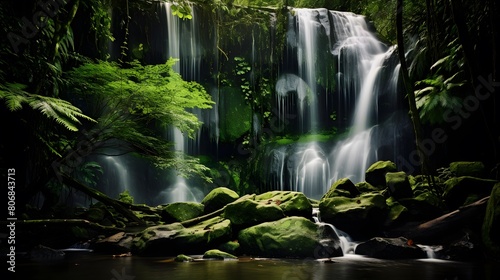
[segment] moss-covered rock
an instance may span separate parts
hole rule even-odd
[[[388,172],[396,172],[397,170],[396,164],[391,161],[379,161],[374,163],[366,170],[365,177],[365,181],[376,187],[380,189],[384,189],[386,187],[385,185],[386,181],[385,178],[385,174]]]
[[[204,213],[210,213],[214,211],[218,210],[222,208],[229,203],[234,202],[240,196],[234,191],[225,187],[220,187],[214,189],[207,194],[201,203],[204,205]]]
[[[448,180],[444,183],[445,187],[444,196],[446,203],[451,209],[455,209],[459,207],[464,205],[466,202],[488,196],[491,192],[494,186],[497,181],[493,180],[476,178],[474,177],[464,176],[462,177],[455,177]],[[472,196],[474,199],[467,199]]]
[[[203,214],[204,212],[204,205],[200,203],[190,202],[177,202],[169,204],[163,207],[162,212],[162,220],[166,223],[181,222],[195,218]]]
[[[250,226],[265,222],[278,220],[286,216],[283,211],[275,202],[268,201],[268,203],[263,201],[256,201],[252,199],[246,199],[244,200],[238,201],[227,205],[223,213],[223,217],[231,221],[232,225],[241,228]]]
[[[391,197],[386,200],[389,210],[385,224],[387,226],[392,226],[396,225],[401,224],[407,221],[409,209],[404,206],[393,198]]]
[[[466,162],[462,161],[460,162],[454,162],[450,163],[449,167],[450,171],[454,176],[459,177],[465,176],[478,177],[483,177],[486,173],[485,167],[483,163],[481,162]]]
[[[358,183],[354,185],[358,190],[360,193],[364,193],[380,191],[381,190],[375,187],[369,183],[365,181],[361,182]]]
[[[222,244],[217,248],[220,250],[235,255],[239,254],[239,252],[240,244],[236,241],[229,241],[227,242]]]
[[[203,255],[203,259],[215,259],[219,260],[230,259],[238,259],[237,257],[229,253],[216,249],[206,251]]]
[[[174,258],[175,263],[176,262],[190,262],[195,260],[193,258],[183,254],[180,254],[178,255]]]
[[[491,193],[490,198],[487,205],[486,212],[484,220],[482,227],[482,239],[486,249],[490,255],[500,260],[500,183],[497,183],[494,187]]]
[[[132,248],[133,252],[142,255],[164,256],[175,255],[181,253],[200,254],[206,250],[216,247],[225,242],[229,241],[232,233],[231,224],[229,220],[220,217],[216,217],[202,222],[191,227],[186,228],[179,223],[150,227],[145,230],[134,239]]]
[[[425,252],[418,247],[413,245],[406,239],[402,237],[396,238],[386,238],[376,237],[364,242],[357,245],[355,251],[356,254],[365,255],[369,257],[384,259],[413,259],[424,258],[427,256]]]
[[[268,257],[317,258],[342,256],[342,253],[338,237],[332,231],[330,236],[324,236],[320,226],[305,218],[301,217],[288,217],[277,221],[263,223],[240,231],[238,238],[243,253],[256,256]]]
[[[300,216],[308,218],[311,216],[312,210],[312,206],[311,202],[304,194],[300,192],[288,191],[271,191],[256,196],[254,200],[267,204],[274,204],[278,205],[286,216]]]
[[[409,182],[407,174],[402,171],[400,172],[387,172],[385,176],[386,185],[388,189],[391,196],[397,199],[406,198],[412,197],[413,195],[412,189]]]
[[[430,220],[435,218],[443,214],[445,209],[441,199],[433,193],[429,191],[419,193],[416,197],[411,198],[407,198],[401,199],[398,201],[408,209],[409,217],[410,219],[415,221]]]
[[[319,208],[322,221],[333,224],[338,228],[348,233],[355,239],[371,237],[378,233],[386,219],[388,209],[385,197],[378,193],[367,193],[355,198],[337,197],[323,199],[320,203]]]
[[[343,196],[352,198],[357,196],[360,195],[360,192],[352,182],[351,180],[347,178],[342,178],[344,179],[340,179],[333,183],[329,190],[323,195],[322,199],[335,197],[338,196]]]

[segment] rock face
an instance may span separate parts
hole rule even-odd
[[[338,228],[348,233],[355,239],[360,239],[373,236],[378,233],[387,216],[388,210],[385,197],[377,193],[367,193],[355,198],[339,197],[328,198],[321,200],[319,207],[321,220],[334,225]]]
[[[205,196],[201,203],[204,205],[204,213],[210,213],[214,211],[218,210],[222,208],[227,204],[233,202],[240,196],[234,191],[224,187],[220,187],[215,189],[214,189]]]
[[[494,187],[491,193],[487,206],[486,213],[482,228],[482,239],[484,244],[487,249],[488,253],[494,257],[500,259],[500,183],[497,183]]]
[[[376,187],[383,189],[385,188],[386,180],[385,181],[385,176],[387,172],[396,172],[397,170],[396,164],[390,161],[379,161],[374,163],[366,170],[365,177],[365,181]]]
[[[342,256],[342,252],[338,238],[332,231],[327,239],[322,233],[323,231],[320,226],[303,217],[288,217],[277,221],[264,223],[242,230],[238,235],[238,239],[243,253],[255,256],[267,257],[318,258]]]
[[[175,202],[163,207],[162,212],[162,219],[165,223],[182,222],[199,216],[203,214],[204,210],[204,205],[200,203],[190,202]]]
[[[369,240],[365,242],[358,244],[355,250],[355,254],[365,255],[369,257],[384,259],[411,259],[426,258],[427,254],[423,250],[416,246],[412,245],[407,239],[402,237],[396,238],[385,238],[377,237]]]
[[[133,252],[141,255],[160,256],[176,255],[180,253],[198,253],[201,251],[210,249],[230,240],[232,231],[230,221],[220,217],[216,217],[202,222],[191,227],[186,228],[179,223],[151,227],[146,229],[134,239],[132,247]]]

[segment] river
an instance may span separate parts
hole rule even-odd
[[[446,279],[450,280],[461,279],[500,279],[500,274],[497,268],[499,263],[484,263],[458,262],[428,259],[416,260],[384,260],[368,258],[352,254],[343,257],[331,258],[332,262],[322,262],[315,260],[269,259],[241,258],[237,260],[215,261],[199,260],[194,262],[184,263],[175,262],[170,258],[147,258],[134,256],[130,257],[112,258],[112,256],[91,254],[87,255],[69,257],[64,262],[56,264],[32,263],[19,264],[16,268],[16,278],[34,280],[40,279],[61,280],[179,280],[211,279],[222,280],[230,279],[245,280],[270,279],[291,279],[295,280],[320,279],[400,279],[408,280],[415,279]]]

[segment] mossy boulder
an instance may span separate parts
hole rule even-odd
[[[357,245],[355,251],[356,254],[365,255],[369,257],[375,258],[386,259],[413,259],[426,258],[427,254],[423,250],[416,246],[412,245],[407,239],[402,237],[396,238],[386,238],[376,237],[364,242]]]
[[[450,163],[449,167],[450,171],[454,176],[459,177],[465,176],[478,177],[483,177],[486,173],[485,167],[483,163],[481,162],[468,162],[462,161],[460,162],[454,162]]]
[[[286,216],[283,211],[275,202],[256,201],[252,199],[246,199],[244,200],[238,201],[227,205],[223,213],[223,217],[231,221],[232,225],[237,227],[242,228],[254,225],[265,222],[278,220]]]
[[[206,251],[203,255],[203,259],[214,259],[218,260],[231,259],[238,259],[237,257],[229,253],[216,249]]]
[[[380,189],[385,189],[385,182],[386,184],[385,176],[387,172],[396,172],[397,168],[395,163],[391,161],[379,161],[374,163],[366,170],[365,175],[365,181],[376,187]]]
[[[351,180],[347,178],[342,178],[344,179],[340,179],[333,183],[329,190],[323,195],[322,199],[335,197],[337,196],[341,196],[348,197],[352,198],[357,196],[360,195],[360,192],[352,182]]]
[[[482,239],[486,249],[489,254],[495,258],[500,259],[500,183],[497,183],[494,187],[492,191],[487,205],[486,212],[484,220],[482,227]]]
[[[346,232],[356,239],[371,237],[378,233],[386,219],[388,211],[388,207],[386,203],[386,198],[378,193],[367,193],[355,198],[337,197],[323,199],[320,203],[319,208],[322,221],[333,224],[338,228]]]
[[[385,223],[386,226],[393,226],[405,223],[406,222],[409,215],[409,209],[404,206],[396,200],[391,197],[386,200],[386,204],[387,204],[389,209],[386,222]]]
[[[229,220],[219,217],[214,217],[190,227],[185,227],[178,223],[156,226],[148,228],[141,233],[133,240],[132,251],[137,254],[141,255],[156,256],[164,256],[175,255],[181,253],[196,254],[200,254],[206,250],[219,246],[221,244],[230,240],[232,234],[231,223]]]
[[[176,202],[167,205],[163,207],[162,212],[162,220],[166,223],[181,222],[195,218],[203,214],[204,212],[204,205],[200,203],[192,202]]]
[[[222,244],[217,248],[220,250],[235,255],[239,254],[239,252],[240,244],[236,241],[229,241],[227,242]]]
[[[300,216],[308,218],[311,216],[312,210],[312,206],[311,202],[304,194],[300,192],[288,191],[271,191],[256,196],[255,199],[257,201],[268,204],[274,204],[278,205],[286,216]]]
[[[413,197],[413,192],[409,182],[407,174],[402,171],[400,172],[387,172],[385,176],[386,185],[388,189],[391,196],[397,199]]]
[[[193,258],[183,254],[180,254],[178,255],[174,258],[175,263],[176,262],[190,262],[195,260]]]
[[[420,192],[416,197],[410,198],[399,199],[399,203],[405,206],[408,210],[409,218],[415,221],[430,220],[435,218],[443,214],[445,209],[441,199],[433,193],[429,191]]]
[[[375,187],[369,183],[365,181],[361,182],[358,183],[354,185],[358,190],[360,193],[364,193],[380,191],[381,190]]]
[[[444,196],[446,203],[450,209],[455,209],[459,207],[478,199],[488,196],[492,192],[493,187],[498,181],[478,178],[467,176],[462,177],[456,177],[449,179],[444,183],[445,187]]]
[[[225,187],[218,187],[209,192],[201,202],[204,206],[204,213],[210,213],[214,211],[218,210],[222,208],[229,203],[233,202],[239,198],[239,195],[234,191]]]
[[[301,217],[287,217],[277,221],[264,223],[242,230],[238,235],[238,239],[241,246],[241,252],[249,255],[265,257],[316,258],[343,256],[338,237],[333,230],[326,235],[324,229],[319,225],[314,223],[308,219]]]

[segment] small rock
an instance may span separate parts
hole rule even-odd
[[[230,259],[238,259],[237,257],[233,255],[216,249],[211,249],[213,250],[206,251],[203,256],[203,259],[215,259],[219,260]]]
[[[180,254],[178,255],[174,258],[175,263],[176,262],[190,262],[195,260],[193,258],[183,254]]]

